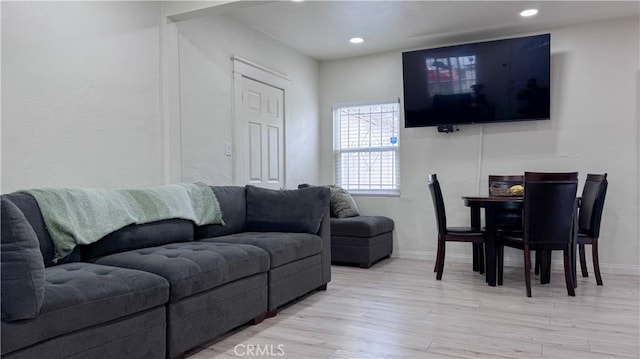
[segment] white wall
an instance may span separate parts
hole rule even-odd
[[[179,181],[202,181],[214,184],[230,184],[232,174],[232,158],[224,155],[224,142],[232,142],[232,96],[231,55],[237,55],[286,74],[292,79],[288,94],[286,181],[290,188],[302,182],[317,182],[319,175],[318,70],[317,62],[260,33],[238,23],[223,14],[167,24],[165,16],[171,13],[171,3],[147,2],[2,2],[2,156],[1,193],[32,187],[80,186],[121,188],[144,187]]]
[[[78,186],[124,188],[157,185],[163,182],[162,132],[163,126],[160,110],[160,4],[155,2],[2,2],[2,193],[31,187]]]
[[[469,210],[463,204],[460,195],[476,194],[479,179],[481,195],[487,192],[487,174],[517,174],[526,171],[579,171],[582,186],[587,173],[609,172],[609,187],[602,226],[600,260],[603,271],[637,273],[639,269],[639,172],[638,73],[640,68],[639,21],[635,18],[554,29],[550,30],[552,38],[552,105],[550,121],[460,126],[460,131],[450,134],[439,134],[433,127],[401,129],[401,197],[356,197],[358,204],[364,213],[386,215],[396,221],[395,254],[400,256],[435,259],[436,233],[435,217],[426,183],[428,173],[438,173],[443,188],[449,225],[469,225]],[[321,157],[321,183],[333,183],[331,105],[338,103],[360,102],[402,97],[401,52],[391,52],[378,55],[320,63],[320,109],[322,138]],[[447,259],[470,261],[471,245],[454,243],[447,246]],[[521,252],[510,252],[511,260],[520,261]]]
[[[289,112],[285,118],[286,182],[288,188],[296,188],[300,182],[317,182],[319,175],[319,155],[318,80],[319,66],[317,62],[254,30],[222,14],[190,20],[176,22],[178,37],[180,117],[181,129],[181,179],[186,182],[197,181],[219,185],[232,184],[233,157],[224,156],[224,142],[233,143],[233,85],[231,56],[235,55],[287,75],[291,80],[286,100]]]

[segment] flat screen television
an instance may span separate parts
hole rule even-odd
[[[406,52],[402,54],[403,68],[404,112],[405,127],[416,127],[549,119],[550,115],[550,34],[540,35],[435,48]]]

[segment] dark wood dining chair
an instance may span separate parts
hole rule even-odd
[[[497,209],[495,212],[495,221],[497,230],[518,231],[522,231],[522,210],[512,209]],[[488,175],[488,186],[490,196],[500,196],[500,191],[506,188],[507,190],[512,186],[518,184],[524,186],[524,175]],[[540,263],[544,262],[545,267],[549,265],[549,253],[543,253],[540,251],[535,251],[535,265],[534,274],[537,275],[540,273]],[[547,278],[548,272],[545,272],[541,278],[541,283],[548,283]],[[508,190],[503,196],[512,195]]]
[[[607,173],[602,174],[588,174],[583,188],[582,197],[580,202],[578,222],[578,246],[580,261],[580,265],[583,277],[588,277],[588,274],[585,255],[585,245],[591,245],[594,270],[597,285],[603,285],[599,266],[598,243],[601,221],[608,184],[607,177]]]
[[[441,280],[443,272],[445,257],[445,249],[447,241],[462,242],[470,242],[478,245],[480,255],[478,256],[480,273],[484,273],[484,236],[481,231],[472,229],[471,227],[447,227],[445,206],[440,185],[436,174],[431,174],[429,178],[428,186],[430,191],[436,216],[438,230],[436,263],[434,270],[437,274],[435,279]]]
[[[545,173],[525,172],[523,216],[523,230],[520,235],[516,232],[497,233],[498,286],[503,283],[504,246],[520,249],[524,251],[524,260],[525,282],[527,297],[531,297],[531,259],[530,250],[550,252],[554,250],[562,250],[564,255],[564,266],[565,278],[568,295],[575,296],[573,275],[572,256],[573,237],[575,232],[576,200],[577,187],[578,183],[577,172],[569,173]]]

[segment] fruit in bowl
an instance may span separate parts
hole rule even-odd
[[[514,196],[522,196],[524,192],[524,187],[521,185],[514,185],[509,188],[509,190],[510,194]]]

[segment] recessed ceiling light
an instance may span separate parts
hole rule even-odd
[[[292,0],[290,1],[297,2],[301,2],[305,0]]]
[[[359,44],[364,42],[364,39],[360,37],[354,37],[349,40],[352,44]]]
[[[527,9],[520,12],[520,16],[524,17],[528,17],[536,15],[538,12],[538,10],[536,9]]]

